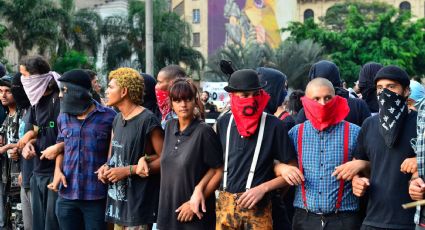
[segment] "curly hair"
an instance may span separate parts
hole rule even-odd
[[[140,105],[143,103],[144,81],[139,72],[134,69],[130,68],[127,68],[123,67],[125,68],[119,68],[109,73],[109,80],[115,79],[117,83],[118,86],[122,88],[127,88],[128,92],[128,95],[131,101],[136,104]]]

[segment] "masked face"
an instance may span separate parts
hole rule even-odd
[[[89,91],[91,90],[85,88],[78,85],[73,84],[64,82],[60,82],[60,90],[59,97],[61,98],[60,103],[61,112],[66,113],[77,116],[82,114],[93,104],[92,97]]]

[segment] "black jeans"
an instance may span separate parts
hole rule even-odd
[[[55,208],[57,196],[57,193],[52,191],[47,188],[47,185],[53,180],[53,176],[32,175],[30,183],[31,183],[31,193],[33,216],[33,230],[58,230],[59,226],[55,212]]]
[[[106,230],[106,222],[104,221],[105,217],[106,199],[96,200],[70,200],[60,197],[56,201],[56,213],[62,230],[74,230],[78,229],[93,230]]]
[[[293,224],[292,229],[295,230],[359,230],[362,223],[360,216],[357,212],[340,212],[332,214],[326,215],[320,215],[309,212],[303,209],[296,208],[293,220]],[[324,225],[321,224],[323,220]]]
[[[382,228],[365,225],[362,225],[361,228],[361,230],[396,230],[394,229],[386,228]],[[412,228],[404,229],[396,229],[399,230],[413,230],[415,229],[413,226]],[[412,221],[413,223],[413,220]]]

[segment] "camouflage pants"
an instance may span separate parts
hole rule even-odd
[[[237,206],[236,202],[238,198],[241,194],[234,194],[222,191],[220,190],[218,200],[217,198],[216,213],[217,218],[216,221],[216,230],[272,230],[272,219],[271,204],[270,199],[263,198],[254,208],[250,209],[245,209]]]
[[[150,230],[150,229],[148,225],[132,226],[131,227],[123,226],[116,224],[114,224],[114,230]]]

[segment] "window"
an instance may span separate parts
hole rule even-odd
[[[308,9],[304,11],[304,21],[306,21],[306,20],[311,18],[314,19],[314,11],[310,9]]]
[[[408,1],[404,1],[402,2],[401,2],[399,6],[400,10],[405,11],[410,11],[411,9],[411,5]]]
[[[200,33],[193,33],[193,47],[200,47]]]
[[[196,23],[200,23],[200,10],[198,9],[194,9],[193,12],[193,23],[198,24]]]

